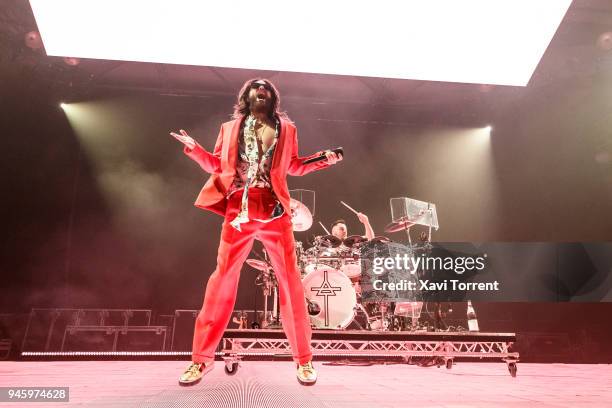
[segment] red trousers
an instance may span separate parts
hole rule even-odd
[[[251,250],[255,237],[262,242],[268,254],[278,282],[282,322],[284,330],[291,347],[294,360],[301,364],[310,361],[312,356],[310,347],[311,329],[306,309],[305,295],[298,268],[290,214],[286,214],[266,224],[253,219],[268,219],[276,202],[270,189],[250,188],[249,193],[249,222],[241,225],[242,231],[238,231],[229,224],[239,212],[242,190],[230,195],[221,235],[217,258],[217,268],[210,277],[206,288],[203,306],[196,319],[192,354],[193,362],[210,362],[214,360],[214,352],[230,320],[234,307],[238,286],[240,271]]]

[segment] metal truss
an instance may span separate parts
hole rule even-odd
[[[413,340],[357,339],[318,339],[314,338],[311,344],[313,356],[322,357],[361,357],[383,358],[387,357],[402,358],[409,362],[411,357],[433,357],[439,361],[438,366],[445,365],[448,369],[452,368],[455,358],[497,359],[505,362],[512,377],[516,376],[517,369],[516,364],[519,358],[519,353],[509,351],[512,341],[499,341],[475,340],[461,341],[425,340],[417,339]],[[227,337],[223,339],[223,349],[221,353],[225,362],[226,372],[231,375],[238,369],[239,362],[243,356],[260,356],[291,355],[291,350],[288,340],[279,338],[251,338],[250,337]]]
[[[417,340],[403,341],[381,340],[322,340],[312,339],[312,355],[321,356],[388,356],[399,357],[424,356],[453,358],[457,357],[518,359],[519,354],[508,351],[511,343],[500,341],[421,341]],[[285,339],[237,338],[223,338],[223,353],[238,355],[270,355],[291,353],[289,342]]]

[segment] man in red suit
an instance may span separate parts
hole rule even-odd
[[[217,257],[217,267],[209,278],[202,308],[196,320],[191,364],[179,379],[180,385],[191,385],[200,381],[203,375],[211,370],[214,362],[214,352],[229,322],[236,298],[240,270],[248,255],[256,238],[262,242],[268,253],[278,281],[282,322],[297,366],[297,380],[304,385],[313,385],[318,376],[312,365],[312,354],[310,348],[311,330],[306,308],[304,292],[297,264],[291,219],[290,198],[286,179],[287,175],[301,176],[334,164],[343,158],[331,151],[320,152],[308,157],[298,157],[297,129],[280,108],[280,96],[275,86],[267,79],[254,79],[246,82],[239,93],[232,120],[222,124],[213,152],[208,152],[183,130],[170,134],[185,145],[184,153],[212,175],[202,189],[195,203],[197,207],[212,211],[225,217]],[[306,164],[302,162],[316,156],[325,156],[324,160]]]

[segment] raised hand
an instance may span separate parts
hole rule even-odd
[[[369,224],[369,220],[368,216],[360,212],[359,212],[356,214],[360,222],[365,225],[365,224]]]
[[[171,133],[169,134],[182,143],[190,150],[191,150],[195,147],[196,143],[193,138],[191,138],[185,130],[181,129],[179,134],[178,134],[174,132],[169,132]]]

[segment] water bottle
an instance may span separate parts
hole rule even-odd
[[[474,332],[478,332],[479,330],[478,322],[474,308],[471,302],[471,300],[468,300],[467,309],[467,317],[468,327],[469,331]]]

